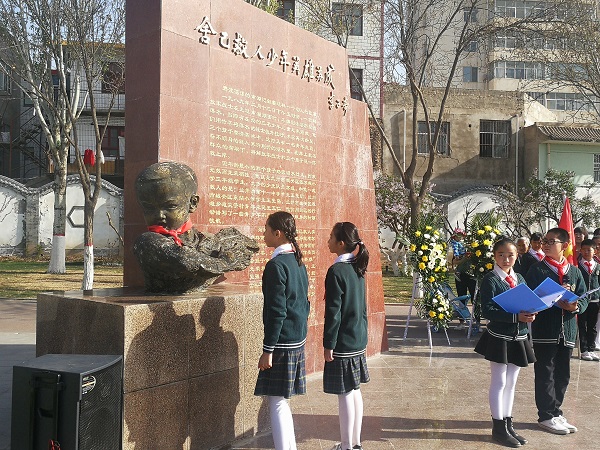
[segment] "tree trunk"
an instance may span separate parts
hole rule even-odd
[[[67,185],[66,181],[67,161],[66,155],[60,162],[60,164],[56,164],[54,174],[54,207],[53,232],[52,245],[48,273],[62,274],[66,273],[65,259],[66,243],[65,235],[66,227],[66,189]]]
[[[94,202],[92,202],[86,197],[84,209],[84,271],[82,283],[82,290],[89,290],[93,289],[94,273],[94,262],[93,239]]]

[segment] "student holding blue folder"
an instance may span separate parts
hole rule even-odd
[[[577,334],[577,313],[585,311],[588,304],[587,298],[581,298],[574,301],[560,300],[552,307],[538,313],[537,319],[532,325],[533,346],[536,359],[534,367],[535,379],[535,399],[538,412],[538,423],[540,427],[551,433],[562,435],[576,432],[577,428],[566,421],[561,408],[570,378],[570,362]],[[569,263],[563,255],[570,242],[569,232],[561,228],[553,228],[548,231],[542,241],[542,248],[546,256],[543,260],[533,265],[526,274],[527,285],[534,290],[548,277],[579,297],[586,293],[586,285],[580,270]]]
[[[502,238],[493,245],[493,253],[495,262],[494,269],[485,275],[481,284],[481,294],[482,316],[490,320],[486,330],[475,347],[475,351],[490,361],[491,375],[489,394],[489,402],[493,423],[492,438],[504,446],[516,448],[528,442],[515,432],[513,425],[512,414],[516,384],[520,369],[535,361],[534,354],[528,339],[528,323],[535,321],[536,313],[522,311],[518,313],[507,312],[492,299],[496,296],[525,282],[523,276],[515,272],[513,268],[517,258],[517,247],[510,239]]]

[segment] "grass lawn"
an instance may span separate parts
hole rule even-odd
[[[413,283],[412,277],[398,276],[399,277],[393,276],[392,272],[383,272],[383,279],[384,301],[387,303],[404,303],[409,304],[411,299]]]
[[[0,298],[36,298],[38,293],[48,291],[80,290],[83,278],[83,262],[66,262],[66,274],[47,274],[48,262],[11,258],[9,259],[0,259]],[[122,287],[123,266],[107,265],[96,263],[94,267],[94,288],[101,288]]]

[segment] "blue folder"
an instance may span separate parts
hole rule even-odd
[[[532,313],[541,311],[550,308],[559,300],[565,300],[569,302],[574,302],[580,298],[574,293],[566,289],[551,279],[547,277],[535,290],[531,290],[526,284],[520,284],[492,298],[493,300],[507,312],[517,314],[522,311],[526,311]],[[595,289],[586,293],[583,297],[597,290]]]

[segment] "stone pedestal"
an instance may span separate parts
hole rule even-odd
[[[200,449],[216,447],[240,438],[252,435],[266,426],[268,419],[267,405],[253,395],[257,372],[256,364],[262,351],[262,294],[244,287],[220,284],[213,286],[200,294],[176,296],[145,296],[140,290],[122,289],[97,290],[86,295],[81,291],[46,293],[38,295],[36,351],[38,356],[49,353],[106,354],[122,354],[124,358],[124,404],[123,449]]]

